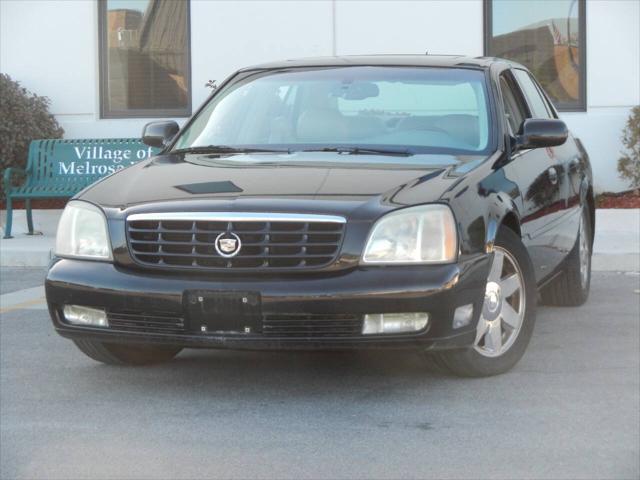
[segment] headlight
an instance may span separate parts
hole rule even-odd
[[[99,208],[91,204],[80,201],[71,201],[65,208],[58,225],[55,254],[58,256],[108,260],[112,258],[105,215]]]
[[[362,263],[371,264],[404,263],[402,264],[449,263],[455,261],[457,254],[457,236],[454,217],[449,207],[441,204],[432,204],[403,209],[387,214],[377,221],[369,236],[362,259]]]

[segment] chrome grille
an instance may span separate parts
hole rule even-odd
[[[272,214],[181,213],[177,214],[132,214],[127,221],[127,234],[131,255],[136,262],[143,265],[170,268],[183,268],[209,270],[301,269],[322,267],[334,262],[339,252],[344,233],[344,219],[340,217],[317,215]],[[215,248],[216,238],[226,232],[231,232],[241,240],[241,247],[234,257],[223,257]]]

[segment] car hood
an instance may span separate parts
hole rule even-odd
[[[223,156],[185,154],[161,155],[135,165],[102,180],[80,194],[80,198],[102,206],[122,209],[143,204],[192,201],[200,205],[221,202],[228,208],[236,208],[238,202],[266,206],[270,203],[291,206],[291,199],[308,207],[309,201],[318,206],[323,202],[349,204],[351,209],[360,204],[370,202],[392,206],[414,204],[437,200],[460,177],[480,163],[486,157],[421,154],[405,157],[370,155],[358,155],[322,152],[297,152],[289,154],[248,154]]]

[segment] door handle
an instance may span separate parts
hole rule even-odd
[[[551,183],[555,185],[558,181],[558,176],[557,171],[554,167],[550,167],[547,171],[547,174],[549,179]]]

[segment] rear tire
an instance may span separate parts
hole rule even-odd
[[[490,272],[488,276],[483,310],[478,321],[475,342],[471,348],[445,351],[432,354],[437,356],[437,364],[442,366],[455,375],[469,377],[484,377],[504,373],[511,369],[522,357],[531,338],[536,318],[536,284],[532,265],[527,251],[517,234],[510,229],[502,227],[499,231],[495,242],[494,255]]]
[[[77,347],[87,356],[99,362],[111,365],[147,365],[169,361],[175,357],[182,349],[181,347],[150,345],[131,345],[100,342],[89,340],[73,340]]]
[[[563,306],[579,306],[585,303],[589,296],[591,275],[591,244],[592,235],[590,217],[587,209],[583,208],[581,215],[580,225],[575,245],[565,260],[566,264],[560,276],[544,287],[541,292],[541,303],[546,305]]]

